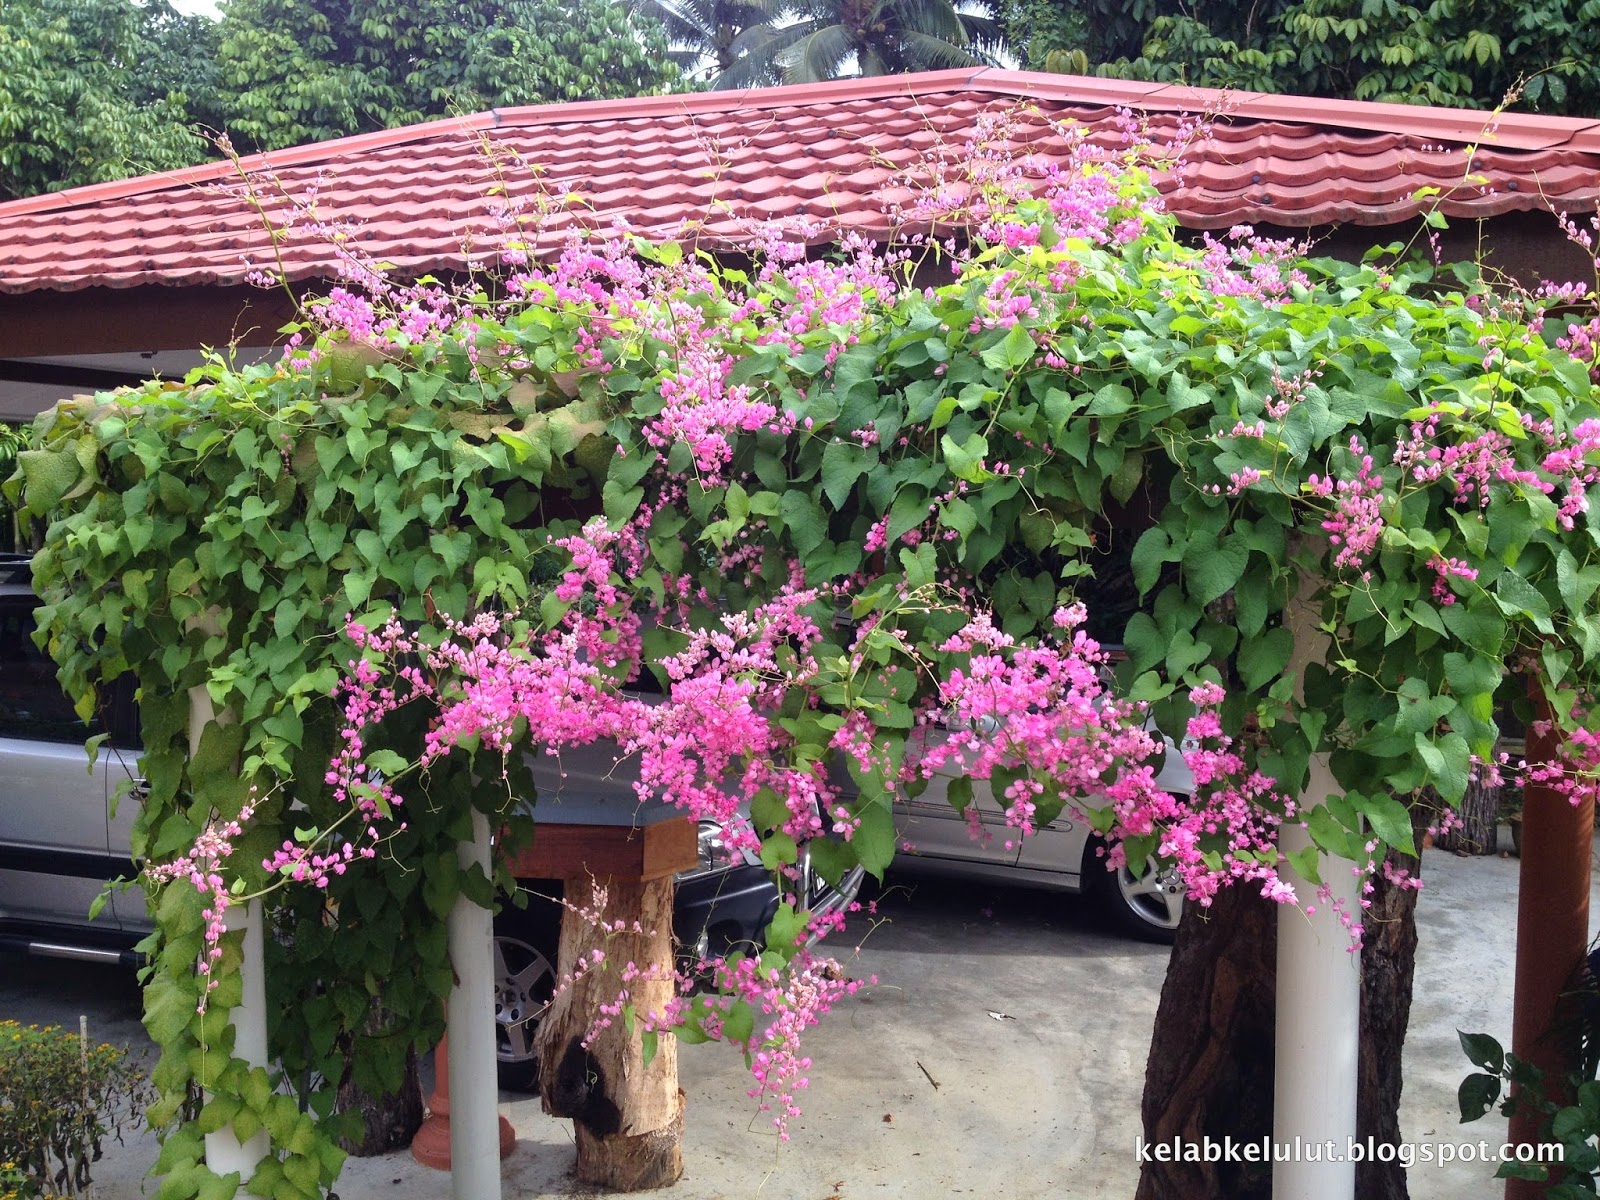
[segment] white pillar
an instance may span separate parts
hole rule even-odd
[[[262,902],[251,900],[244,908],[232,907],[227,912],[228,929],[243,929],[243,959],[240,970],[243,993],[241,1003],[230,1013],[235,1032],[234,1056],[254,1066],[266,1066],[268,1062],[267,1029],[267,1009],[264,981]],[[242,1181],[248,1181],[271,1146],[266,1129],[259,1130],[242,1144],[228,1125],[219,1130],[205,1135],[206,1161],[211,1170],[222,1176],[237,1170]]]
[[[1315,901],[1315,888],[1285,864],[1279,871],[1317,911],[1310,918],[1299,908],[1283,905],[1278,916],[1274,1106],[1273,1138],[1288,1160],[1273,1163],[1273,1200],[1354,1200],[1356,1168],[1349,1151],[1356,1138],[1360,997],[1360,955],[1351,951],[1351,938],[1329,903]],[[1348,860],[1324,857],[1320,868],[1323,879],[1350,911],[1359,912],[1359,886]],[[1314,755],[1304,801],[1314,807],[1339,790],[1327,766],[1327,755]],[[1282,826],[1279,848],[1288,853],[1311,843],[1309,832],[1296,823]]]
[[[499,1200],[501,1193],[497,1067],[494,1019],[494,985],[492,961],[492,912],[459,894],[450,913],[447,925],[449,953],[455,977],[447,1009],[451,1192],[453,1200]],[[473,811],[473,841],[459,845],[458,854],[463,871],[476,865],[491,874],[491,845],[489,819],[484,813]]]
[[[267,1007],[265,998],[262,906],[259,900],[252,900],[242,909],[230,906],[225,915],[229,931],[243,929],[241,980],[243,991],[241,1002],[230,1014],[235,1031],[234,1056],[255,1067],[268,1065],[267,1026]],[[270,1146],[269,1135],[263,1128],[241,1143],[229,1125],[205,1135],[207,1167],[221,1176],[237,1171],[242,1181],[248,1181]],[[205,687],[190,688],[189,739],[191,760],[196,755],[205,726],[216,717],[214,706]]]

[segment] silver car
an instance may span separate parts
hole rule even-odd
[[[128,947],[149,928],[142,891],[115,894],[91,924],[88,913],[108,880],[136,874],[128,850],[136,806],[131,802],[113,805],[114,796],[132,786],[138,750],[132,685],[105,689],[94,724],[82,722],[57,684],[55,664],[32,642],[34,597],[27,557],[0,554],[0,946],[37,953],[111,962],[135,960]],[[83,746],[92,733],[110,734],[91,768]]]
[[[1144,940],[1171,943],[1183,912],[1184,888],[1175,869],[1157,870],[1153,863],[1137,878],[1126,866],[1111,872],[1103,860],[1104,844],[1085,823],[1065,811],[1045,828],[1023,839],[1007,825],[986,781],[974,781],[972,806],[980,813],[981,823],[977,838],[966,817],[948,801],[948,785],[958,772],[950,767],[935,776],[919,797],[896,801],[896,826],[903,846],[891,869],[904,873],[956,878],[1096,895],[1121,931]],[[1188,795],[1194,781],[1176,747],[1168,739],[1164,763],[1155,780],[1161,788],[1176,795]]]

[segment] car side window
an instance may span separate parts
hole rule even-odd
[[[55,663],[32,642],[34,600],[28,596],[0,597],[0,737],[82,744],[92,733],[90,725],[79,718],[57,679]]]

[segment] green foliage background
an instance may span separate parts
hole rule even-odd
[[[641,95],[662,91],[676,78],[660,26],[608,0],[391,0],[353,5],[340,0],[230,0],[218,25],[219,108],[238,148],[268,149],[412,123],[453,112],[474,112],[490,107]]]
[[[204,19],[182,17],[163,0],[138,5],[127,0],[7,0],[0,8],[0,200],[188,165],[205,156],[204,143],[187,127],[190,121],[204,115],[210,56],[204,52]]]
[[[1266,92],[1490,109],[1512,96],[1511,107],[1582,116],[1600,114],[1600,4],[1595,0],[1537,0],[1514,4],[1488,0],[1222,0],[1201,4],[1160,0],[1004,0],[1004,24],[1012,53],[1027,67]]]
[[[231,0],[220,19],[181,15],[164,0],[6,0],[0,7],[0,200],[194,164],[212,155],[206,135],[227,130],[240,150],[270,149],[498,106],[650,94],[670,87],[677,78],[660,24],[608,0],[488,0],[484,4],[430,0],[353,4],[326,0]]]

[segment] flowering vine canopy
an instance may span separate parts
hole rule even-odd
[[[146,1001],[169,1119],[192,1081],[211,1089],[204,1115],[169,1135],[162,1165],[203,1187],[198,1132],[271,1128],[276,1151],[249,1186],[264,1195],[314,1195],[337,1174],[339,1155],[265,1076],[227,1054],[236,950],[218,934],[226,905],[288,879],[321,885],[273,893],[296,950],[272,974],[286,1016],[273,1044],[324,1115],[351,1051],[377,1084],[394,1079],[400,1052],[434,1037],[450,974],[438,920],[463,887],[487,903],[490,881],[460,871],[452,848],[471,805],[505,818],[530,787],[519,757],[607,739],[638,762],[638,794],[747,827],[769,868],[883,872],[897,849],[890,797],[957,763],[952,804],[997,806],[1017,837],[1071,806],[1107,837],[1113,863],[1172,862],[1198,904],[1235,882],[1302,906],[1275,845],[1282,821],[1306,821],[1314,844],[1293,863],[1315,885],[1321,853],[1375,868],[1387,846],[1412,849],[1412,804],[1449,805],[1496,762],[1497,716],[1536,679],[1570,738],[1572,765],[1545,774],[1577,799],[1595,762],[1586,700],[1600,655],[1600,519],[1589,501],[1600,463],[1600,422],[1584,337],[1545,317],[1593,300],[1580,288],[1500,292],[1478,277],[1380,255],[1348,265],[1250,235],[1182,242],[1149,180],[1150,146],[1096,147],[1061,129],[1070,152],[1053,167],[1010,156],[990,125],[915,176],[901,240],[817,252],[772,226],[734,256],[612,232],[573,238],[553,261],[529,261],[537,214],[507,204],[504,270],[494,277],[400,283],[349,251],[350,281],[308,305],[283,360],[61,405],[41,419],[14,483],[34,512],[56,514],[35,569],[48,645],[87,712],[95,683],[132,668],[142,680],[146,778],[136,852],[155,862],[156,966]],[[800,1068],[792,1034],[836,996],[806,949],[804,898],[795,888],[763,956],[725,971],[723,992],[632,1020],[741,1044],[782,1124]],[[1287,609],[1308,595],[1329,650],[1295,672]],[[1159,790],[1160,728],[1181,745],[1196,785],[1188,797]],[[197,685],[226,713],[187,755],[186,690]],[[1312,754],[1329,754],[1342,796],[1301,796]],[[396,1026],[374,1035],[368,1009],[379,992]]]

